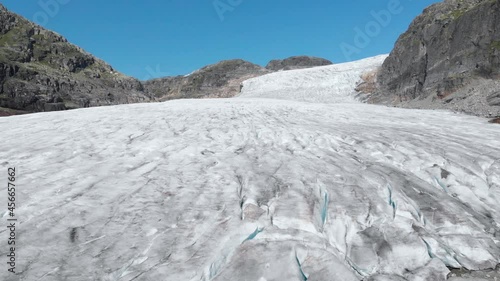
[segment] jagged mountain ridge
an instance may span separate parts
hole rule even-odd
[[[309,56],[293,56],[288,58],[280,60],[272,60],[266,65],[266,69],[273,71],[289,70],[308,68],[316,66],[324,66],[333,64],[331,61],[321,58]]]

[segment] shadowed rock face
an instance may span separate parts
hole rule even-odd
[[[109,65],[78,47],[69,43],[65,38],[28,21],[20,16],[10,12],[0,5],[0,107],[31,112],[61,110],[75,108],[148,101],[149,99],[145,94],[141,83],[137,80],[123,75],[117,72]]]
[[[487,112],[499,110],[491,107],[498,106],[498,99],[494,97],[487,100],[486,98],[498,92],[498,86],[500,63],[500,1],[496,0],[481,1],[477,0],[448,0],[431,6],[413,21],[408,30],[399,37],[394,49],[383,65],[377,77],[379,89],[378,93],[371,96],[371,101],[396,104],[426,99],[435,103],[444,103],[453,99],[453,95],[458,94],[462,101],[471,98],[478,99],[473,103],[481,103],[484,109],[478,109],[471,113],[481,115]],[[460,90],[471,83],[476,84],[465,92]],[[488,87],[481,87],[487,83]]]
[[[313,67],[318,66],[322,66],[334,64],[331,61],[321,58],[306,56],[295,56],[286,59],[280,60],[274,60],[270,61],[266,67],[266,69],[273,71],[285,70],[300,69]]]
[[[225,98],[232,97],[240,92],[241,83],[247,79],[266,74],[270,72],[260,66],[240,59],[223,61],[204,67],[186,76],[168,77],[156,79],[144,82],[144,87],[148,93],[159,100],[167,100],[183,98]]]

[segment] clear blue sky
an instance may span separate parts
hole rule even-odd
[[[86,50],[109,63],[116,69],[128,75],[143,79],[169,75],[186,74],[203,66],[227,59],[240,58],[262,65],[272,59],[298,55],[309,55],[323,57],[336,62],[344,62],[390,52],[398,36],[405,31],[414,17],[421,13],[424,8],[439,1],[435,0],[315,0],[115,0],[37,0],[33,1],[17,0],[0,0],[8,9],[59,33]],[[372,11],[391,15],[390,21],[385,16],[377,20]],[[364,42],[356,31],[361,30],[366,36]]]

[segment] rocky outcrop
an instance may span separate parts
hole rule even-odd
[[[288,70],[308,68],[318,66],[322,66],[334,64],[330,61],[322,58],[313,57],[309,56],[295,56],[291,57],[281,60],[272,60],[267,64],[266,69],[273,71]]]
[[[498,97],[500,73],[500,0],[447,0],[443,2],[432,5],[413,21],[408,30],[400,36],[393,50],[384,63],[377,76],[378,92],[370,96],[370,102],[424,108],[447,108],[483,116],[500,115],[498,104]]]
[[[487,97],[487,101],[489,105],[494,106],[500,106],[500,88],[499,90],[493,93],[488,96]]]
[[[29,112],[61,110],[75,108],[149,101],[150,99],[143,90],[143,86],[138,80],[124,75],[116,71],[109,65],[78,47],[70,43],[63,37],[26,20],[20,16],[10,12],[0,5],[0,107]]]
[[[168,77],[156,79],[144,82],[145,91],[158,100],[162,101],[171,99],[190,98],[227,98],[232,97],[240,92],[241,83],[245,80],[269,73],[269,71],[255,64],[242,60],[241,59],[224,61],[202,68],[186,76]]]

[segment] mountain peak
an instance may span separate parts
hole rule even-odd
[[[332,62],[323,58],[308,56],[303,55],[301,56],[294,56],[281,60],[272,60],[267,64],[266,69],[274,71],[284,70],[299,69],[312,67],[329,65],[333,64]]]

